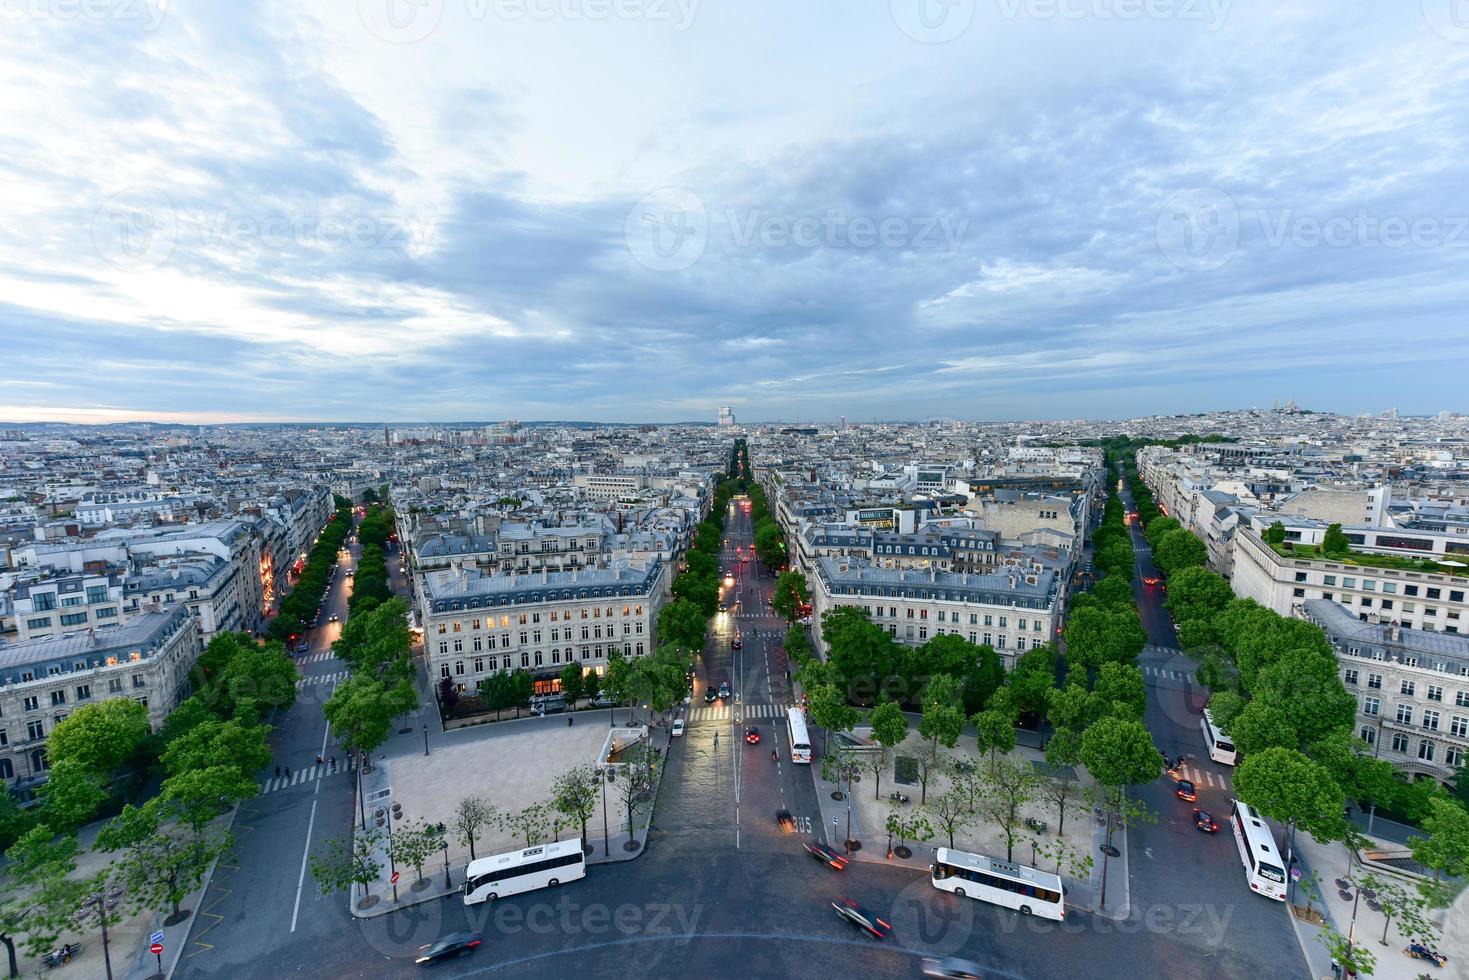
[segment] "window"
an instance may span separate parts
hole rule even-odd
[[[88,621],[88,617],[85,611],[82,612],[70,614],[62,614],[60,618],[61,624],[65,626],[83,625]]]
[[[1423,761],[1432,762],[1435,756],[1435,745],[1430,739],[1422,739],[1419,741],[1418,754],[1418,758]]]
[[[1469,737],[1469,720],[1461,716],[1451,716],[1450,729],[1450,734],[1456,737],[1462,738]]]
[[[1362,586],[1363,590],[1368,591],[1375,591],[1376,584],[1375,580],[1363,579]]]
[[[442,678],[450,678],[451,674],[449,665],[446,663],[442,663],[440,669]]]
[[[1419,596],[1419,586],[1412,584],[1408,584],[1404,586],[1404,594],[1407,596]]]
[[[23,710],[28,712],[37,710],[39,706],[38,696],[26,696],[23,700]]]
[[[1343,577],[1341,584],[1345,588],[1356,588],[1356,581],[1354,577]]]
[[[1441,686],[1433,685],[1426,686],[1426,696],[1429,700],[1442,702],[1443,698],[1443,690]]]
[[[1372,689],[1380,689],[1382,686],[1382,675],[1374,673],[1369,673],[1368,678],[1368,687]]]
[[[27,722],[27,734],[28,740],[34,741],[44,738],[44,722],[38,719]]]
[[[1409,748],[1409,740],[1405,733],[1397,732],[1393,734],[1391,745],[1392,750],[1398,752],[1407,752]]]
[[[31,597],[33,611],[50,611],[56,609],[56,597],[55,593],[45,593],[33,594]]]
[[[110,678],[108,682],[108,690],[110,694],[117,694],[122,692],[122,683],[120,678]]]
[[[1376,738],[1376,730],[1371,726],[1364,726],[1359,733],[1360,739],[1369,745],[1375,744]]]
[[[1431,710],[1425,710],[1422,722],[1422,727],[1426,730],[1433,731],[1437,731],[1439,727],[1439,712]]]
[[[1399,704],[1397,707],[1396,719],[1401,724],[1412,724],[1413,710],[1411,705]]]
[[[1388,610],[1394,608],[1394,601],[1389,599],[1383,599],[1381,602],[1381,608]]]
[[[1362,597],[1360,600],[1361,606],[1364,608],[1368,608],[1372,607],[1373,603],[1372,599],[1368,597]]]
[[[1407,696],[1413,696],[1415,692],[1415,681],[1403,680],[1400,684],[1400,693]]]
[[[1469,707],[1469,692],[1464,691],[1460,691],[1456,692],[1455,701],[1455,705],[1459,707]]]
[[[1463,751],[1456,747],[1450,746],[1446,747],[1445,758],[1445,762],[1450,768],[1457,769],[1463,765],[1464,757]]]
[[[1425,594],[1426,598],[1435,600],[1441,598],[1441,589],[1437,587],[1426,587]]]
[[[108,598],[107,590],[107,586],[90,586],[86,588],[86,600],[88,604],[96,604],[106,602]]]
[[[1351,668],[1344,670],[1344,684],[1355,686],[1358,684],[1358,670]]]
[[[1293,588],[1293,597],[1303,598],[1305,595],[1305,590],[1302,588]]]
[[[51,692],[51,702],[52,706],[64,705],[66,702],[66,696],[64,690],[56,690]]]
[[[1337,584],[1335,575],[1329,574],[1323,576],[1323,585],[1334,586]]]
[[[1295,582],[1302,583],[1307,582],[1307,573],[1302,571],[1297,571],[1294,578]]]

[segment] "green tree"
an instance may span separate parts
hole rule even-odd
[[[1188,567],[1202,566],[1207,563],[1207,550],[1203,542],[1187,530],[1175,529],[1162,535],[1154,552],[1156,563],[1171,577],[1176,572]]]
[[[254,773],[270,764],[272,753],[268,743],[269,727],[247,724],[232,719],[228,721],[208,720],[198,724],[169,743],[163,754],[162,760],[166,771],[171,775],[218,766],[231,766],[245,774]]]
[[[1431,947],[1438,929],[1428,914],[1428,903],[1423,896],[1410,889],[1400,882],[1372,873],[1363,876],[1358,886],[1372,891],[1384,917],[1384,927],[1380,942],[1386,946],[1388,930],[1395,918],[1399,920],[1399,930],[1401,934]]]
[[[53,767],[72,760],[98,777],[105,778],[131,758],[150,733],[147,710],[142,704],[129,698],[118,697],[80,707],[55,726],[47,740],[46,752],[49,763]]]
[[[599,791],[603,782],[601,771],[593,766],[583,764],[560,773],[554,781],[552,803],[556,810],[579,824],[583,847],[587,845],[587,823],[595,812]]]
[[[779,573],[772,594],[772,608],[789,622],[795,620],[799,606],[809,602],[810,596],[804,576],[799,572],[790,570]]]
[[[1286,530],[1283,524],[1279,521],[1274,521],[1266,530],[1263,536],[1265,541],[1272,545],[1280,545],[1286,540]]]
[[[1027,760],[1003,758],[990,766],[984,777],[986,788],[980,810],[999,826],[1005,838],[1007,850],[1007,861],[1013,860],[1013,849],[1022,815],[1022,808],[1036,798],[1039,788],[1039,778]]]
[[[1288,826],[1289,850],[1293,850],[1295,828],[1301,827],[1322,843],[1340,839],[1345,832],[1344,793],[1325,768],[1292,748],[1270,747],[1255,755],[1244,757],[1234,773],[1234,786],[1237,796],[1266,816]]]
[[[460,798],[453,819],[453,826],[457,834],[457,839],[469,847],[471,860],[476,859],[475,847],[478,834],[484,827],[493,823],[498,824],[498,814],[496,808],[486,799],[475,796]]]
[[[969,795],[963,788],[957,785],[951,785],[949,789],[926,804],[926,809],[940,830],[947,835],[949,848],[955,848],[955,833],[971,821],[974,813]]]
[[[1147,524],[1144,535],[1150,546],[1156,548],[1163,537],[1167,534],[1182,527],[1179,521],[1171,517],[1161,516],[1154,519]]]
[[[424,881],[423,868],[425,861],[438,851],[440,846],[440,838],[436,829],[432,829],[419,822],[402,825],[388,836],[388,849],[392,860],[395,864],[414,868],[416,876],[414,884]]]
[[[330,838],[323,842],[318,852],[310,856],[309,865],[313,878],[323,893],[347,890],[354,885],[361,885],[369,896],[372,884],[381,876],[383,868],[376,855],[384,836],[377,829],[358,830],[350,839]]]
[[[1415,858],[1434,872],[1433,887],[1427,894],[1434,905],[1445,904],[1452,893],[1440,888],[1443,877],[1461,878],[1469,872],[1469,813],[1452,801],[1440,797],[1429,800],[1429,815],[1421,822],[1427,836],[1409,838],[1409,845]]]
[[[1034,648],[1020,655],[1007,679],[1010,702],[1018,711],[1033,713],[1044,718],[1048,709],[1050,693],[1055,687],[1056,654],[1053,648],[1048,644]]]
[[[1165,603],[1180,624],[1196,620],[1210,620],[1225,608],[1233,598],[1233,593],[1227,581],[1221,576],[1203,567],[1194,566],[1180,569],[1169,578],[1167,596]]]
[[[1160,766],[1159,753],[1147,728],[1139,721],[1105,716],[1081,734],[1077,749],[1080,760],[1098,783],[1109,790],[1114,798],[1118,798],[1126,786],[1142,784],[1157,778]]]
[[[663,640],[691,650],[699,650],[703,648],[707,632],[708,616],[698,605],[686,599],[677,599],[663,607],[658,616],[658,636]]]
[[[1141,668],[1135,665],[1111,662],[1102,664],[1097,673],[1094,691],[1104,713],[1141,722],[1146,706],[1146,685]]]
[[[164,802],[157,798],[141,807],[125,806],[121,814],[104,826],[97,838],[97,849],[107,852],[122,852],[116,866],[127,886],[129,902],[134,911],[168,908],[172,911],[164,924],[180,922],[188,913],[180,907],[182,899],[199,887],[210,863],[228,845],[228,834],[213,835],[201,848],[164,821]]]
[[[6,852],[6,861],[0,868],[0,939],[8,953],[9,977],[20,977],[17,950],[18,945],[30,956],[40,956],[51,947],[68,924],[68,918],[75,911],[80,895],[76,883],[68,877],[76,868],[77,842],[71,835],[56,837],[48,826],[36,825],[28,830]]]
[[[1322,553],[1329,556],[1344,556],[1350,552],[1350,543],[1340,523],[1331,523],[1324,534],[1321,549]]]
[[[108,797],[97,774],[78,759],[66,759],[51,767],[48,780],[40,788],[39,793],[42,803],[42,818],[48,825],[72,834],[83,825],[92,820]]]
[[[1230,722],[1226,733],[1231,736],[1238,751],[1248,756],[1272,747],[1296,748],[1299,743],[1295,729],[1283,709],[1276,703],[1259,697],[1247,703]]]
[[[945,757],[939,747],[953,748],[962,732],[965,719],[959,708],[955,706],[960,690],[957,680],[945,677],[946,684],[938,685],[939,698],[925,703],[921,714],[918,732],[923,741],[916,754],[919,770],[921,795],[920,803],[926,803],[926,790],[932,775],[943,767]],[[903,727],[906,733],[906,719]]]
[[[909,729],[908,721],[897,704],[892,702],[885,702],[872,711],[868,719],[872,727],[872,736],[882,749],[875,757],[869,756],[866,764],[874,776],[874,799],[880,798],[880,776],[894,748],[906,739]]]
[[[344,748],[360,753],[365,761],[387,739],[392,729],[392,719],[412,708],[417,702],[411,684],[404,681],[392,690],[386,689],[382,681],[363,675],[354,675],[338,686],[323,707],[323,711],[335,737]]]
[[[535,802],[518,811],[504,814],[502,818],[502,827],[523,838],[527,848],[545,841],[549,825],[549,813],[545,803]]]
[[[974,715],[969,721],[976,730],[977,748],[979,752],[989,756],[989,766],[992,771],[997,766],[999,757],[1012,751],[1016,746],[1015,724],[1016,718],[1008,703],[988,708]]]
[[[569,708],[574,708],[577,701],[584,696],[583,685],[584,669],[579,661],[568,665],[560,672],[560,690],[565,697]]]
[[[169,803],[180,822],[189,828],[196,851],[201,856],[210,844],[209,826],[226,810],[258,793],[258,784],[233,764],[225,764],[178,772],[163,781],[162,798]]]

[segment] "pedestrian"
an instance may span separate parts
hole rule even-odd
[[[280,779],[281,773],[281,768],[278,764],[275,767],[275,777]]]
[[[329,768],[332,772],[336,771],[336,767],[335,756],[331,755],[329,758]]]
[[[315,759],[315,764],[318,765],[322,764],[323,758],[320,754],[316,754]]]
[[[568,714],[567,721],[568,727],[572,727],[574,723],[574,717]]]
[[[284,775],[288,780],[291,776],[291,771],[289,767],[290,766],[286,766],[284,770]]]

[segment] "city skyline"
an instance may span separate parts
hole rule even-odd
[[[1267,404],[1280,394],[1343,413],[1450,410],[1469,335],[1462,329],[1465,157],[1458,150],[1469,70],[1469,36],[1434,2],[1399,10],[1306,13],[1254,2],[1152,4],[1104,17],[1102,4],[953,4],[935,26],[902,0],[860,11],[663,1],[602,7],[426,2],[397,17],[367,2],[312,13],[256,4],[183,11],[148,2],[94,6],[73,17],[35,4],[0,39],[12,89],[44,86],[52,95],[15,106],[0,127],[14,176],[0,191],[10,222],[0,245],[0,312],[7,352],[0,418],[76,421],[373,420],[404,424],[477,416],[644,421],[703,418],[724,403],[741,419],[1123,417]]]

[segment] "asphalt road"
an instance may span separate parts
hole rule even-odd
[[[1137,566],[1134,594],[1149,644],[1139,659],[1149,691],[1144,720],[1160,749],[1172,759],[1186,754],[1186,774],[1196,786],[1198,802],[1186,803],[1176,797],[1173,780],[1166,776],[1133,792],[1158,818],[1157,823],[1143,823],[1128,831],[1134,913],[1140,916],[1178,917],[1178,910],[1203,904],[1208,920],[1228,925],[1225,929],[1193,934],[1189,945],[1198,965],[1209,969],[1203,976],[1309,977],[1309,973],[1284,905],[1250,892],[1228,823],[1233,768],[1209,759],[1198,724],[1209,693],[1194,680],[1195,663],[1178,649],[1172,618],[1163,604],[1167,592],[1140,527],[1129,525]],[[1197,830],[1191,821],[1194,805],[1210,812],[1222,825],[1218,835],[1208,835]],[[1134,508],[1130,492],[1124,491],[1121,498],[1129,513]],[[1160,578],[1159,585],[1146,584],[1148,577]]]
[[[1131,831],[1134,917],[1119,923],[1072,911],[1063,925],[1036,920],[934,890],[920,871],[861,862],[834,873],[808,857],[799,847],[806,834],[781,832],[774,811],[788,808],[804,831],[820,820],[809,767],[791,765],[781,720],[753,715],[790,697],[778,639],[785,627],[765,606],[774,579],[737,558],[750,545],[750,522],[741,510],[732,517],[722,567],[735,577],[739,607],[717,618],[698,664],[685,736],[673,743],[645,854],[633,861],[590,868],[584,881],[468,908],[453,896],[384,917],[360,921],[349,917],[343,895],[318,897],[308,874],[296,900],[306,842],[344,834],[351,820],[350,784],[345,773],[267,793],[243,806],[236,827],[239,862],[218,871],[177,974],[189,978],[418,976],[412,960],[419,946],[447,932],[466,929],[480,933],[485,943],[469,957],[433,967],[437,976],[596,977],[918,977],[921,955],[960,955],[979,964],[985,977],[1070,978],[1080,975],[1188,978],[1283,977],[1305,975],[1283,907],[1249,894],[1229,837],[1206,838],[1178,820],[1189,812],[1160,781],[1141,793],[1163,820]],[[1149,674],[1148,722],[1170,752],[1200,750],[1195,717],[1181,706],[1184,682]],[[280,721],[275,741],[294,769],[313,760],[324,728],[318,704],[329,694],[329,682]],[[865,939],[829,908],[839,895],[858,900],[892,923],[894,935],[884,944]],[[704,686],[727,680],[733,693],[727,709],[713,713],[703,701]],[[341,665],[307,657],[307,677],[331,674]],[[1144,664],[1170,671],[1176,652],[1145,655]],[[1154,596],[1143,595],[1145,621],[1165,613]],[[761,729],[760,745],[746,745],[741,735],[750,722]],[[346,603],[338,582],[328,612]],[[318,652],[334,633],[312,638]],[[743,650],[731,649],[736,631],[744,636]],[[1154,642],[1170,638],[1148,627]]]

